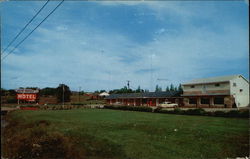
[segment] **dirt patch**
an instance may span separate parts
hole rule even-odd
[[[50,158],[57,159],[61,158],[68,159],[96,158],[110,158],[108,159],[117,158],[126,158],[122,149],[122,147],[107,140],[94,138],[96,136],[80,136],[66,135],[62,133],[54,131],[48,128],[53,125],[49,121],[43,120],[38,121],[31,123],[24,124],[18,120],[14,120],[10,118],[8,120],[9,124],[5,128],[4,135],[4,140],[2,143],[2,147],[3,157],[14,159],[16,158],[21,159],[45,159]]]
[[[238,157],[244,157],[249,156],[249,138],[248,134],[244,135],[240,135],[227,138],[227,143],[229,143],[228,145],[224,145],[224,149],[222,153],[225,155],[223,156]],[[234,149],[229,145],[231,144],[235,145],[234,148]]]
[[[16,131],[12,131],[10,128],[5,130],[4,136],[3,151],[3,155],[8,158],[23,158],[27,159],[32,158],[42,159],[49,158],[80,158],[78,159],[84,158],[85,154],[85,150],[80,150],[74,146],[74,140],[58,132],[50,132],[45,129],[47,128],[43,128],[39,126],[38,127],[28,128],[22,130]]]

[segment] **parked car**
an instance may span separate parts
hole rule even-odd
[[[122,103],[120,102],[117,102],[113,103],[113,105],[122,105]]]
[[[167,101],[164,102],[160,104],[159,103],[159,107],[165,108],[172,107],[178,107],[178,104],[169,102]]]

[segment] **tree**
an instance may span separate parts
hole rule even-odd
[[[28,89],[37,90],[40,88],[36,87],[27,87],[24,89]]]
[[[166,92],[169,92],[170,90],[169,86],[166,87]]]
[[[143,91],[140,87],[139,85],[135,92],[138,93],[143,92]]]
[[[162,88],[157,85],[156,86],[155,92],[161,92],[162,90]]]
[[[1,96],[5,96],[7,94],[7,90],[3,88],[1,88]]]
[[[71,92],[69,87],[68,86],[64,84],[60,84],[56,89],[56,94],[58,102],[69,102],[70,100]]]
[[[101,90],[99,91],[100,93],[107,92],[105,90]]]
[[[46,88],[41,89],[39,92],[40,95],[49,96],[47,95],[56,96],[57,89],[55,88],[46,87]]]
[[[174,91],[178,91],[178,89],[175,85],[174,90]]]
[[[179,84],[178,89],[178,91],[182,94],[183,93],[183,89],[181,85],[182,84]]]
[[[158,84],[157,86],[156,84],[155,92],[158,92],[159,88]]]
[[[170,86],[170,91],[174,91],[174,85],[172,83]]]

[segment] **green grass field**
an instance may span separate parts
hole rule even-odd
[[[74,110],[40,111],[17,111],[10,114],[11,118],[19,122],[27,124],[37,123],[39,121],[46,121],[51,124],[46,126],[46,131],[55,132],[59,132],[64,135],[72,138],[80,151],[83,150],[88,158],[120,158],[143,159],[184,158],[219,158],[249,156],[249,134],[248,129],[249,123],[247,119],[240,119],[213,117],[177,115],[125,111],[101,109],[72,109]]]

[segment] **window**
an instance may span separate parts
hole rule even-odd
[[[222,97],[215,97],[214,100],[214,104],[222,104],[223,106],[224,102],[224,98]]]
[[[197,104],[197,100],[194,98],[190,98],[189,100],[189,104]]]
[[[244,90],[242,89],[238,90],[241,92]]]
[[[194,88],[196,87],[193,85],[189,87]]]
[[[221,85],[218,83],[214,85],[216,86],[214,87],[219,87]]]
[[[233,86],[236,87],[236,83],[233,83]]]
[[[201,104],[209,104],[210,102],[209,98],[201,98]]]

